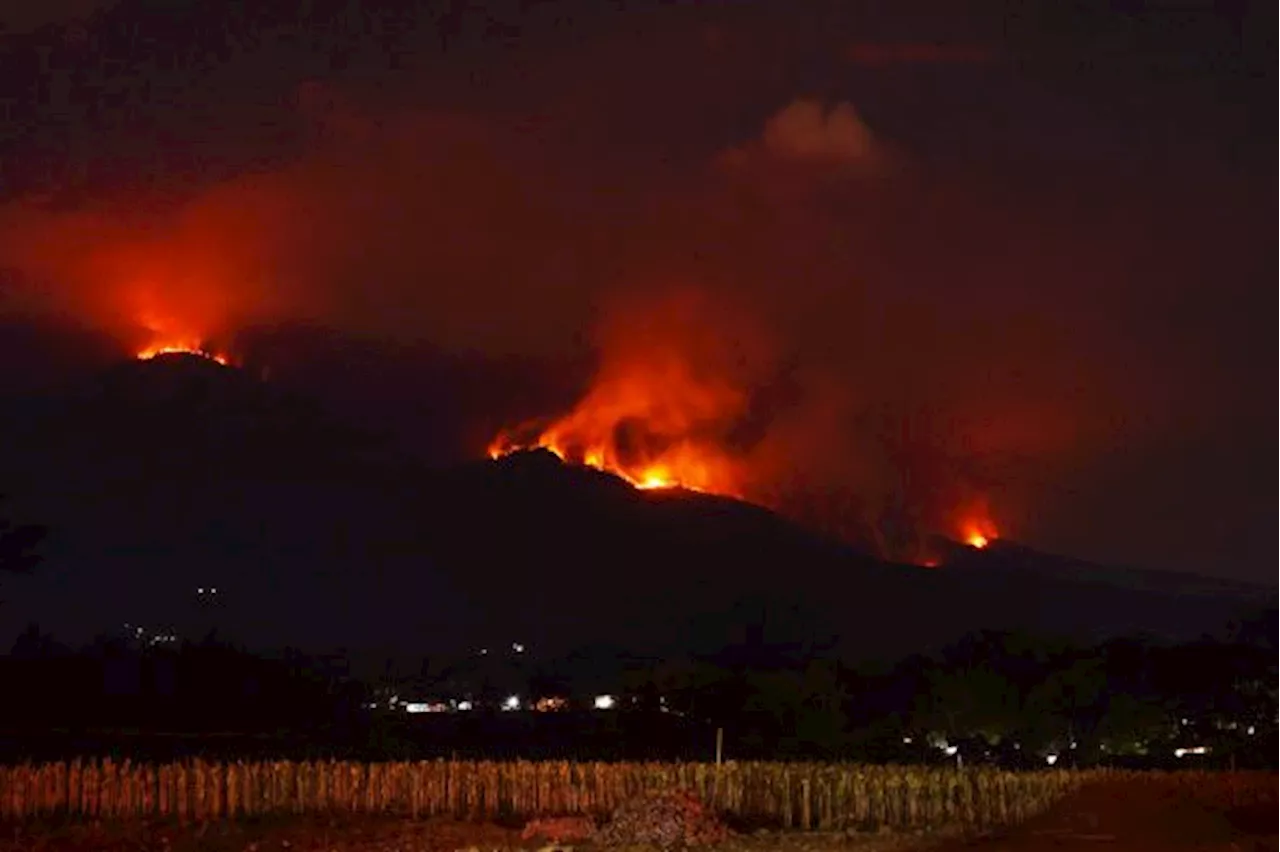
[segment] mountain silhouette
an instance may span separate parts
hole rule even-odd
[[[755,505],[683,490],[638,491],[610,474],[568,465],[542,450],[445,467],[427,466],[379,440],[373,426],[348,427],[316,404],[245,371],[184,354],[123,363],[39,398],[24,397],[0,426],[0,485],[28,515],[50,529],[41,572],[56,576],[59,590],[27,605],[97,629],[128,620],[205,626],[208,620],[251,645],[403,649],[444,653],[517,640],[550,654],[600,642],[654,656],[742,647],[761,653],[831,646],[850,658],[890,658],[939,646],[975,629],[1017,630],[1092,639],[1136,632],[1183,640],[1216,631],[1248,607],[1274,606],[1274,590],[1181,575],[1106,568],[999,541],[982,552],[951,542],[946,566],[936,570],[882,562]],[[191,590],[214,583],[226,590],[217,612],[195,605]]]

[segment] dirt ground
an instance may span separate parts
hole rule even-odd
[[[1189,785],[1126,782],[1099,785],[1079,792],[1040,817],[1004,835],[983,837],[884,835],[752,834],[735,838],[714,848],[720,852],[1029,852],[1204,850],[1239,852],[1277,849],[1277,808],[1274,799],[1242,806],[1209,796]],[[251,823],[217,823],[183,828],[171,823],[107,825],[88,824],[0,826],[0,852],[249,852],[442,852],[539,849],[543,844],[521,839],[518,829],[444,821],[413,822],[386,818],[340,819],[299,818]]]
[[[0,839],[0,852],[151,852],[389,852],[533,852],[540,849],[576,849],[585,852],[596,847],[588,845],[549,846],[545,841],[522,840],[519,831],[491,825],[438,821],[414,822],[384,819],[342,820],[338,821],[306,820],[253,824],[220,823],[183,829],[171,824],[84,825],[8,827]],[[870,835],[853,838],[843,835],[757,833],[735,838],[711,848],[718,852],[849,852],[913,852],[921,847],[921,837]],[[617,852],[652,852],[649,847],[618,848]]]
[[[1277,849],[1276,779],[1271,779],[1269,801],[1259,801],[1256,791],[1249,793],[1246,804],[1228,801],[1218,790],[1181,783],[1123,781],[1100,784],[1080,791],[1037,818],[1000,837],[957,840],[935,846],[932,852],[1091,852],[1150,852],[1200,850],[1219,852],[1250,852]]]

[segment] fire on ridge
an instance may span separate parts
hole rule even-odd
[[[223,366],[230,366],[230,359],[224,354],[209,351],[197,345],[183,345],[167,344],[150,346],[136,353],[136,359],[141,360],[151,360],[161,356],[183,354],[203,358]]]
[[[605,447],[595,447],[579,453],[572,453],[545,433],[532,443],[515,442],[505,435],[501,435],[491,443],[488,452],[490,458],[496,460],[516,452],[538,449],[548,450],[566,464],[576,464],[612,474],[639,490],[679,489],[739,497],[735,492],[713,488],[707,465],[696,462],[687,450],[679,464],[660,459],[628,465],[617,461],[615,454]]]
[[[551,418],[502,430],[488,446],[488,456],[495,460],[521,450],[545,449],[567,464],[592,468],[615,475],[638,490],[683,489],[753,502],[788,515],[786,472],[749,446],[733,441],[738,428],[751,415],[753,390],[773,375],[768,345],[751,346],[761,333],[750,323],[695,295],[684,294],[653,304],[623,304],[599,330],[600,360],[578,401]],[[917,531],[916,542],[901,543],[875,529],[859,544],[876,549],[883,558],[922,565],[942,561],[942,555],[929,552],[925,532],[946,530],[947,537],[981,550],[997,537],[985,499],[971,494],[960,506],[934,507]],[[805,517],[802,505],[792,519],[837,536],[862,535],[878,521],[850,524],[850,518]]]

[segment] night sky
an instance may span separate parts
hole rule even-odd
[[[1002,534],[1045,550],[1108,563],[1167,568],[1274,584],[1274,303],[1274,9],[1263,3],[1025,3],[441,4],[391,23],[350,3],[315,3],[309,25],[251,26],[201,3],[3,4],[12,39],[28,38],[43,23],[85,21],[65,50],[93,55],[93,34],[144,8],[173,31],[186,65],[138,53],[93,106],[69,98],[6,134],[7,199],[0,208],[0,263],[11,272],[3,311],[73,317],[135,347],[148,326],[227,342],[251,326],[296,321],[478,357],[555,364],[627,362],[655,341],[750,398],[752,476],[876,494],[903,487],[903,464],[884,448],[886,430],[924,447],[906,465],[931,482],[922,512],[946,532],[960,501],[980,500]],[[230,46],[182,21],[229,20]],[[70,164],[46,181],[32,164],[51,149]],[[670,304],[694,294],[697,316],[671,321]],[[417,391],[410,380],[399,389],[409,407]]]

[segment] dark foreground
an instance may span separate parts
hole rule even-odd
[[[794,852],[856,850],[863,852],[1025,852],[1204,850],[1246,852],[1277,849],[1277,812],[1274,783],[1270,795],[1260,798],[1255,790],[1241,796],[1207,776],[1196,779],[1128,779],[1099,783],[1071,796],[1045,814],[1009,832],[989,837],[767,833],[742,835],[713,848],[729,852],[777,850]],[[523,840],[518,828],[486,824],[380,818],[300,818],[249,822],[222,822],[182,827],[170,822],[7,826],[0,835],[0,852],[141,852],[148,849],[169,852],[452,852],[456,850],[533,850],[547,846],[545,841]],[[634,852],[649,847],[629,847]]]
[[[172,852],[491,852],[495,850],[537,850],[555,846],[548,841],[523,839],[518,829],[455,822],[372,819],[325,821],[307,819],[256,825],[221,823],[183,829],[173,825],[69,826],[39,830],[9,830],[0,841],[1,852]],[[758,833],[740,836],[709,848],[721,852],[807,852],[820,850],[870,852],[911,852],[932,847],[938,841],[909,836]],[[598,848],[591,844],[567,844],[557,848],[586,850]],[[639,852],[657,847],[635,846],[621,848],[620,852]]]
[[[956,841],[935,846],[936,852],[1035,852],[1087,850],[1094,852],[1159,852],[1163,850],[1217,850],[1235,852],[1277,849],[1276,780],[1271,780],[1269,794],[1256,788],[1232,790],[1221,776],[1133,779],[1104,782],[1089,786],[1063,800],[1046,813],[1000,837]]]

